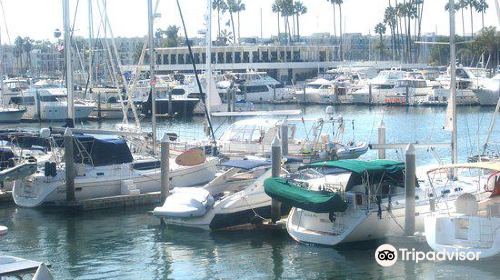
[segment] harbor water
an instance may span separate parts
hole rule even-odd
[[[285,231],[245,231],[213,232],[161,226],[158,219],[148,214],[154,206],[99,210],[76,213],[67,212],[52,208],[38,209],[25,209],[10,205],[0,205],[0,224],[9,227],[9,234],[0,238],[0,255],[10,255],[51,263],[55,279],[327,279],[339,278],[356,279],[498,279],[500,257],[476,261],[444,261],[440,262],[424,261],[417,263],[410,261],[399,261],[391,267],[383,267],[377,264],[374,255],[379,244],[389,243],[398,248],[404,247],[424,251],[431,250],[425,243],[392,238],[388,240],[346,245],[332,248],[300,244],[291,239]],[[387,129],[387,143],[429,142],[440,143],[450,142],[451,133],[443,130],[445,107],[389,107],[341,106],[334,108],[335,116],[341,115],[347,120],[344,139],[377,143],[377,127],[382,119]],[[474,106],[458,108],[458,144],[460,161],[465,161],[467,157],[477,153],[485,138],[494,108]],[[203,138],[203,119],[197,117],[190,120],[162,120],[158,122],[160,132],[177,132],[180,137]],[[309,106],[303,109],[297,105],[262,105],[262,109],[290,109],[295,106],[304,110],[304,118],[325,118],[325,106]],[[429,150],[417,150],[417,161],[420,166],[437,163],[435,155]],[[113,129],[118,121],[103,121],[102,123],[87,122],[77,127]],[[213,118],[217,136],[232,122],[241,118],[226,119]],[[450,161],[450,149],[436,149],[435,153],[440,160]],[[387,158],[403,160],[402,151],[388,151]],[[500,142],[500,126],[492,132],[491,143]],[[370,151],[362,158],[371,159],[376,158],[376,151]],[[38,129],[40,124],[21,124],[25,128]],[[298,125],[296,138],[307,135]],[[142,121],[145,130],[151,129],[148,122]],[[54,123],[45,123],[40,126],[59,125]],[[351,121],[355,120],[353,129]]]

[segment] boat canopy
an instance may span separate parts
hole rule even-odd
[[[271,161],[248,160],[230,160],[220,164],[218,165],[224,167],[237,168],[241,169],[250,170],[258,167],[267,166],[271,166]]]
[[[313,163],[301,166],[299,170],[308,168],[333,169],[339,169],[351,172],[356,176],[351,176],[346,186],[346,190],[348,190],[353,186],[361,184],[367,181],[370,183],[377,183],[388,180],[398,183],[404,182],[404,177],[405,163],[391,160],[376,160],[372,161],[354,160],[340,160],[336,161],[329,161]]]
[[[264,188],[267,195],[283,203],[288,204],[294,207],[317,213],[344,212],[347,208],[347,204],[337,192],[321,191],[314,191],[303,188],[282,178],[269,178],[264,181]]]
[[[96,137],[98,136],[89,135],[75,134],[75,144],[74,148],[75,162],[87,164],[95,166],[103,166],[117,164],[129,163],[133,161],[133,157],[129,148],[125,140],[111,136]],[[57,146],[64,147],[64,138],[61,136],[55,138]]]
[[[437,171],[437,170],[450,169],[483,169],[487,170],[500,172],[500,162],[475,162],[471,163],[467,163],[453,164],[443,165],[429,170],[427,173],[431,173]]]

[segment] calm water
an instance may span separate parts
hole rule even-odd
[[[56,279],[258,279],[319,279],[324,278],[379,279],[393,278],[406,279],[498,279],[500,257],[474,262],[423,262],[418,264],[400,261],[390,268],[383,268],[375,262],[374,253],[380,242],[374,242],[331,248],[304,245],[295,242],[284,232],[255,231],[249,232],[212,232],[161,227],[157,219],[147,214],[153,206],[74,213],[67,213],[52,209],[24,209],[9,205],[0,205],[0,223],[9,228],[9,234],[0,239],[0,253],[52,263]],[[347,128],[345,139],[376,142],[378,123],[383,119],[387,128],[387,141],[392,143],[421,142],[448,142],[451,134],[442,130],[445,108],[403,108],[344,106],[336,108],[336,115],[341,114],[347,119],[355,119],[355,132]],[[477,142],[482,143],[494,108],[465,107],[459,109],[459,154],[462,160],[477,148]],[[203,118],[196,118],[189,121],[160,121],[160,130],[177,132],[183,137],[202,138]],[[424,244],[392,239],[387,242],[399,247],[414,248],[425,251],[430,249]],[[435,163],[434,157],[426,150],[422,150],[416,155],[420,164]],[[324,106],[307,107],[306,117],[324,117]],[[219,135],[229,123],[216,118],[214,122]],[[96,123],[85,123],[84,127],[95,127],[112,128],[115,123],[107,122],[100,125]],[[450,150],[442,149],[436,151],[443,160],[449,160]],[[493,142],[500,142],[500,126],[496,127],[492,138]],[[401,158],[401,152],[391,151],[388,158]],[[364,157],[371,158],[376,157],[376,152],[371,151]],[[285,106],[275,106],[280,110]]]

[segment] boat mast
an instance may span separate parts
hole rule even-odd
[[[92,0],[88,0],[88,14],[89,34],[89,45],[88,66],[88,78],[89,82],[88,87],[92,89],[93,83],[93,71],[92,67],[93,47],[93,19],[92,4]]]
[[[147,0],[148,10],[148,27],[149,49],[150,78],[151,99],[152,105],[151,114],[152,128],[153,154],[155,154],[156,140],[156,91],[155,84],[156,86],[155,63],[154,45],[153,32],[153,20],[154,22],[153,13],[152,0]]]
[[[205,73],[206,79],[206,92],[207,90],[206,99],[207,112],[209,116],[211,112],[211,106],[210,97],[212,93],[211,90],[212,77],[211,56],[211,49],[212,45],[211,38],[211,32],[212,10],[212,0],[207,0],[207,16],[206,29],[207,27],[206,34],[206,69]]]
[[[71,45],[70,20],[69,9],[69,0],[62,0],[63,8],[63,15],[64,37],[64,45],[66,65],[66,78],[67,98],[67,102],[68,118],[72,120],[74,125],[75,121],[74,107],[73,80],[72,58]]]
[[[458,159],[457,148],[457,121],[456,98],[456,60],[455,37],[455,5],[454,0],[449,0],[450,33],[450,90],[451,90],[449,102],[451,102],[450,107],[451,105],[452,131],[452,164],[456,164]],[[455,175],[455,170],[452,170],[451,176],[454,178],[456,174]]]

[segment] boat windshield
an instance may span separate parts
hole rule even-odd
[[[318,89],[322,88],[323,85],[319,84],[308,84],[307,87],[309,89]]]

